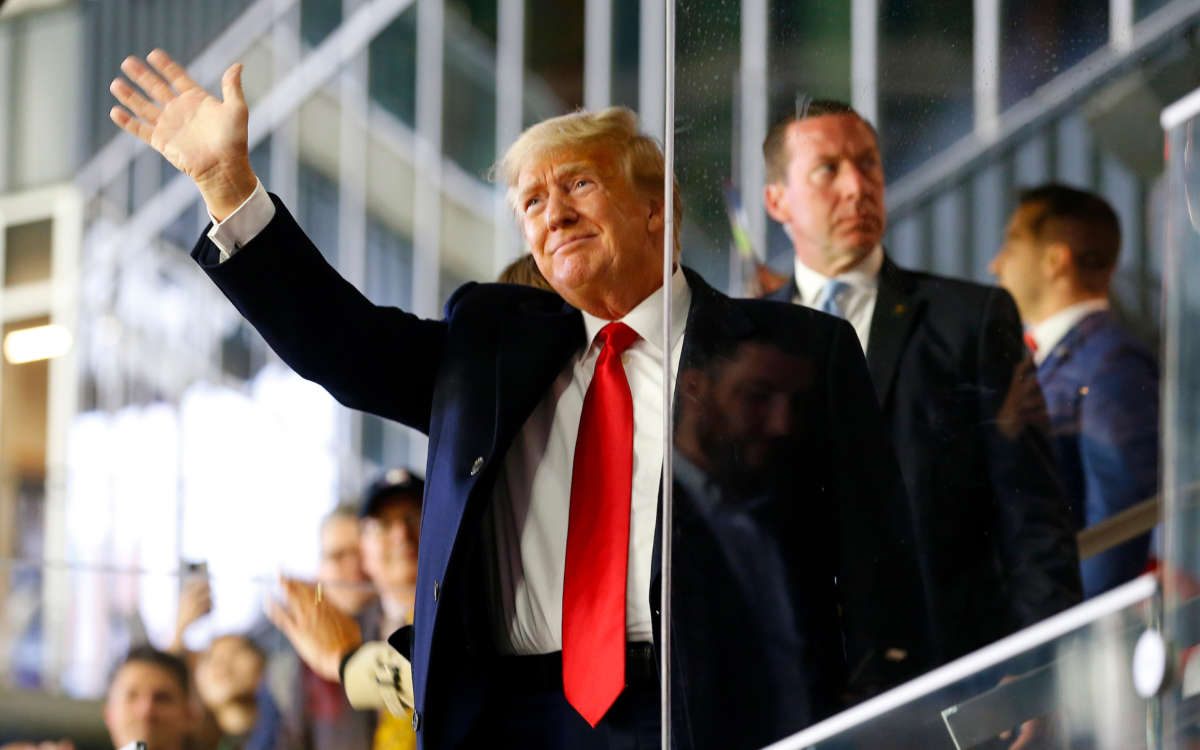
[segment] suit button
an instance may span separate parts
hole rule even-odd
[[[437,602],[439,597],[440,587],[439,582],[435,579],[433,586],[433,598],[434,602]]]
[[[484,466],[484,461],[483,457],[477,457],[473,463],[470,469],[470,476],[474,477],[474,476],[478,475]]]
[[[415,732],[420,730],[421,721],[421,717],[418,711],[414,710],[412,714],[412,722],[411,722],[413,731]]]

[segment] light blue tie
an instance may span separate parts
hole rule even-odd
[[[844,281],[836,279],[830,279],[824,285],[818,298],[823,300],[817,309],[840,318],[845,317],[840,301],[843,292],[850,288],[850,284]]]

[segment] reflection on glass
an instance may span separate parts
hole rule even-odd
[[[750,748],[778,739],[904,678],[917,651],[924,612],[920,603],[903,599],[900,584],[917,576],[911,538],[894,523],[903,513],[903,490],[856,340],[830,318],[803,310],[727,300],[689,276],[693,300],[677,382],[673,532],[678,553],[672,570],[673,700],[682,707],[672,729],[696,748]],[[737,683],[734,695],[713,687]]]

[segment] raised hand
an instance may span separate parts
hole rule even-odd
[[[117,125],[143,140],[196,183],[212,215],[222,221],[254,191],[257,180],[250,166],[247,142],[248,111],[242,91],[240,62],[229,67],[222,77],[222,101],[211,95],[188,76],[185,69],[157,48],[146,57],[149,66],[134,56],[126,57],[120,68],[138,88],[117,77],[110,85],[110,90],[122,106],[113,106],[109,116]]]
[[[282,600],[268,602],[267,614],[272,623],[283,632],[304,662],[318,675],[330,681],[338,682],[340,665],[343,657],[361,645],[362,637],[359,623],[322,598],[320,587],[293,579],[281,578]]]

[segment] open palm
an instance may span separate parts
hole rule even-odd
[[[241,64],[235,64],[226,71],[222,80],[223,102],[211,95],[190,78],[184,69],[161,50],[155,50],[147,56],[148,65],[131,55],[122,63],[121,69],[138,88],[119,78],[112,82],[110,90],[122,106],[113,106],[110,116],[117,125],[143,140],[196,183],[214,215],[226,208],[233,209],[254,190],[256,180],[249,165],[247,142],[248,111],[240,84]]]

